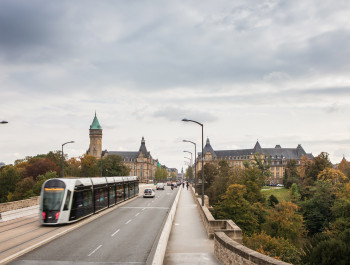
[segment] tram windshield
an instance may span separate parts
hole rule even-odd
[[[64,188],[46,188],[44,189],[43,204],[43,210],[46,211],[59,211],[61,207],[64,194]]]

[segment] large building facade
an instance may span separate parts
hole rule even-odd
[[[279,145],[276,145],[275,148],[262,148],[259,142],[257,141],[253,149],[227,150],[214,150],[211,145],[209,139],[207,139],[206,144],[203,150],[204,155],[203,160],[204,160],[204,164],[212,162],[218,162],[223,160],[227,162],[230,167],[239,167],[243,168],[245,161],[251,162],[255,160],[255,156],[258,155],[265,164],[270,163],[271,178],[266,181],[272,184],[283,184],[283,177],[285,173],[285,167],[288,161],[294,159],[299,164],[302,157],[305,156],[309,158],[309,159],[313,159],[313,155],[310,153],[306,153],[302,146],[300,144],[295,148],[283,148]],[[202,153],[199,153],[197,161],[197,173],[201,168],[201,161]]]
[[[98,158],[105,157],[109,155],[117,155],[122,157],[124,164],[130,168],[130,176],[137,176],[141,182],[149,182],[154,180],[155,172],[158,166],[160,165],[157,159],[153,159],[149,151],[147,150],[144,137],[142,137],[141,144],[138,151],[110,151],[106,150],[102,151],[102,129],[95,113],[95,116],[89,130],[90,142],[89,148],[87,152],[88,155],[92,155]]]

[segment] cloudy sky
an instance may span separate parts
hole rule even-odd
[[[329,152],[332,163],[338,163],[344,155],[350,160],[350,14],[350,0],[218,0],[184,1],[132,0],[124,1],[110,0],[88,1],[0,0],[0,119],[10,122],[0,126],[0,161],[8,164],[25,157],[61,149],[62,143],[73,140],[74,144],[65,145],[69,157],[79,157],[89,148],[89,127],[96,111],[103,130],[103,148],[112,151],[138,151],[143,135],[151,155],[167,166],[181,169],[187,160],[185,150],[194,152],[193,145],[181,142],[184,138],[201,144],[201,128],[197,124],[180,122],[183,117],[204,123],[204,135],[216,150],[253,148],[257,138],[264,149],[279,144],[283,147],[296,147],[300,143],[306,151],[317,155],[323,151]]]

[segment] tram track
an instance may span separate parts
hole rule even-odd
[[[30,219],[35,219],[28,222],[23,222],[24,220],[12,223],[12,224],[5,225],[0,227],[0,234],[3,233],[7,232],[11,230],[13,230],[17,228],[25,226],[29,224],[38,223],[38,219],[33,217],[33,218]],[[17,225],[18,226],[13,226],[13,225]],[[28,218],[27,219],[28,221]],[[3,229],[4,228],[6,229]]]

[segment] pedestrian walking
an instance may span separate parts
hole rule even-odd
[[[182,185],[184,189],[184,184],[186,183],[182,182]]]
[[[186,185],[188,191],[189,184],[187,180]]]

